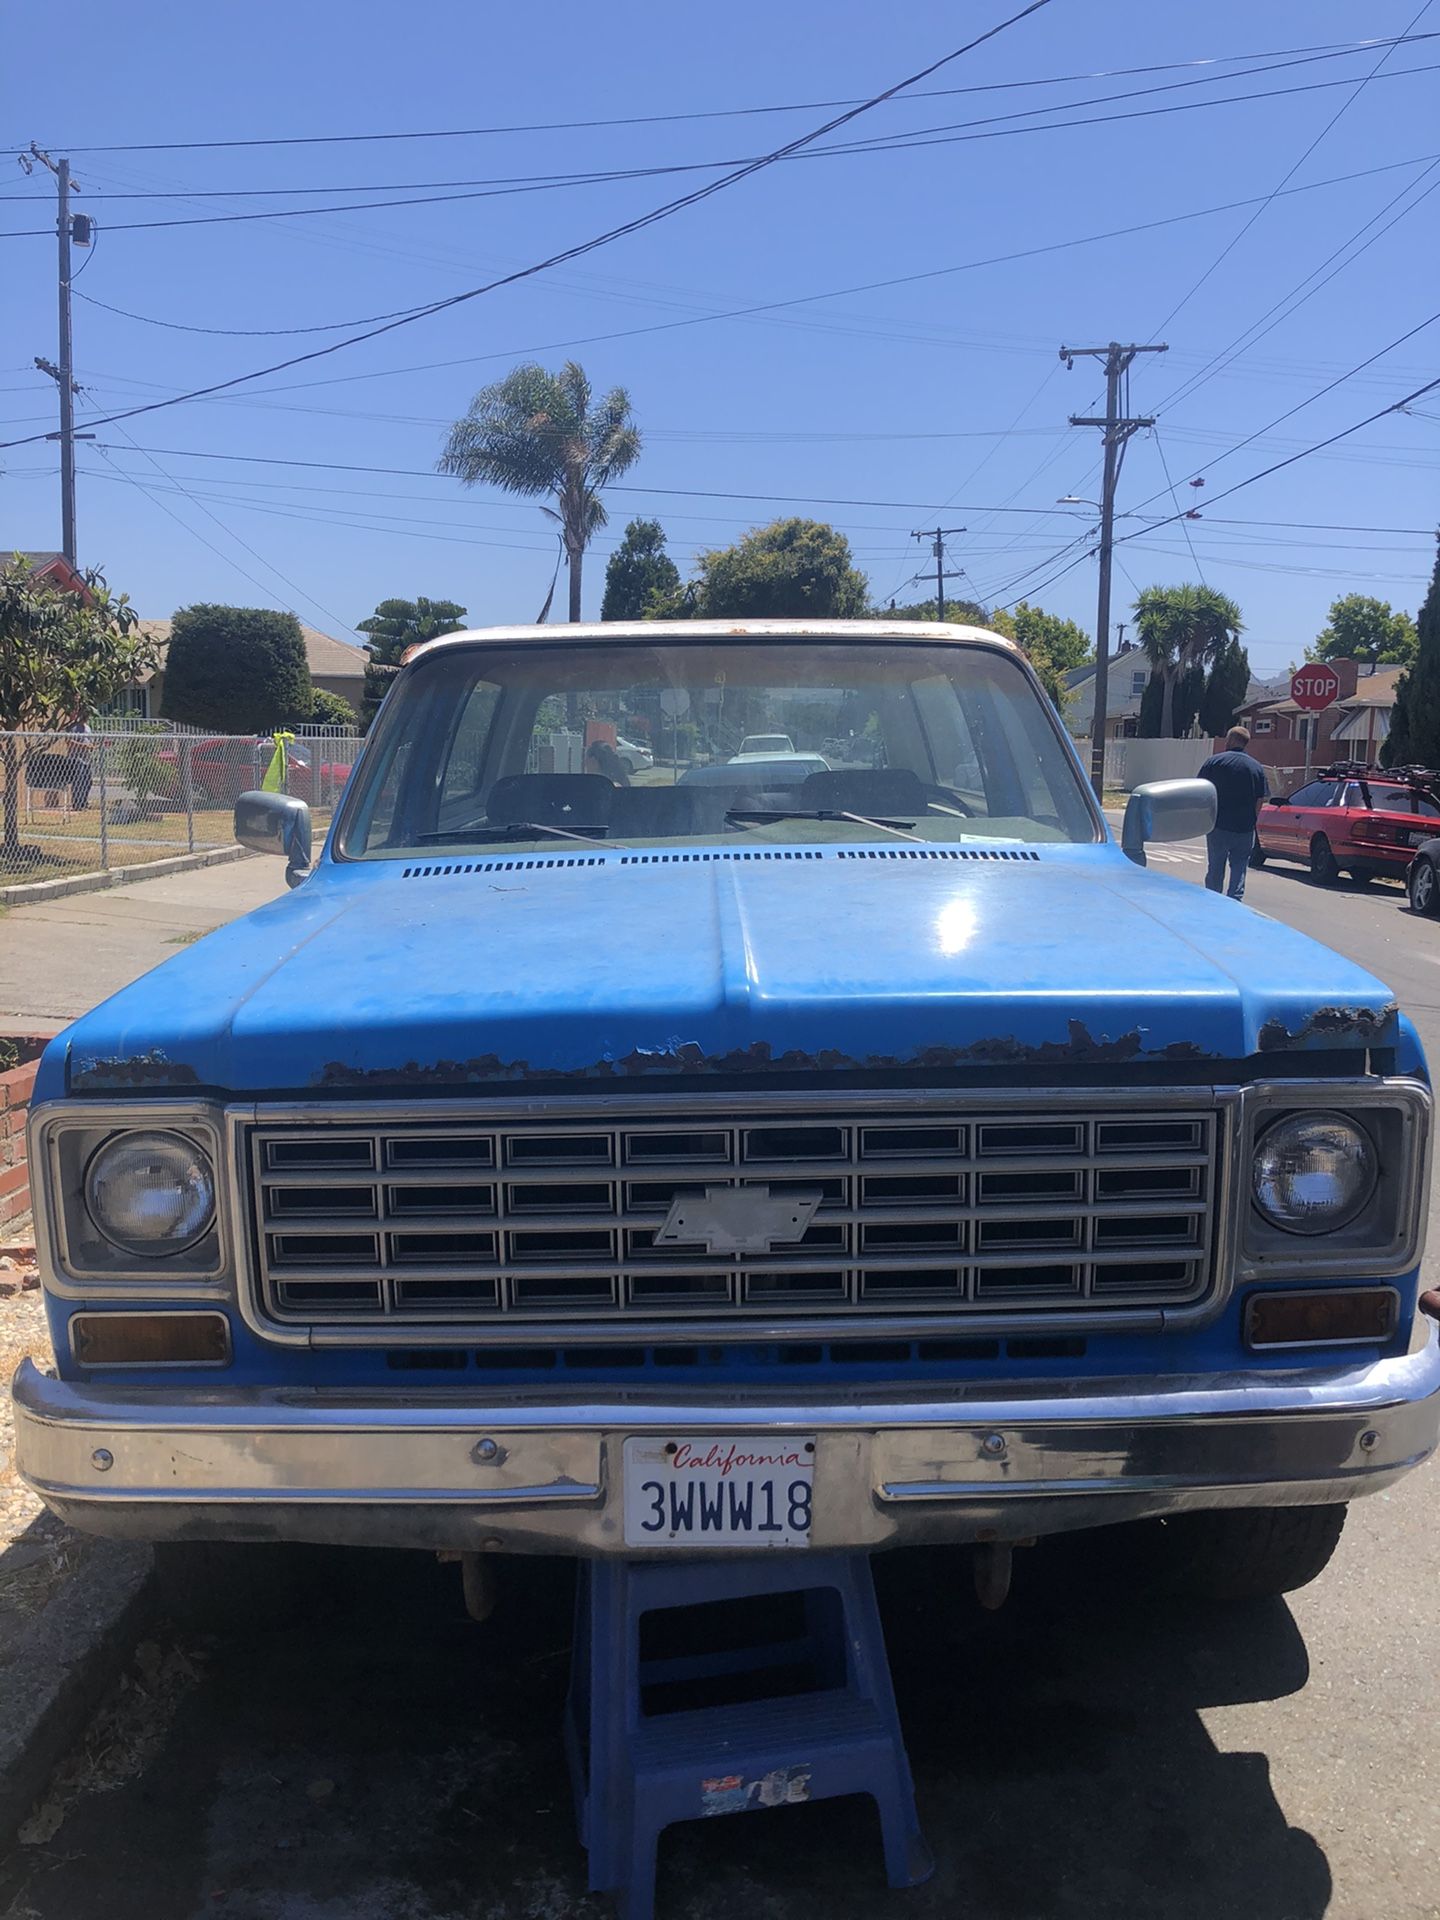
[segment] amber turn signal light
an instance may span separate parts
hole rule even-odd
[[[1394,1288],[1368,1287],[1361,1289],[1251,1294],[1245,1310],[1245,1338],[1251,1348],[1303,1347],[1330,1344],[1387,1341],[1398,1325],[1399,1300]]]
[[[227,1318],[218,1313],[168,1313],[112,1312],[77,1314],[70,1322],[72,1349],[77,1363],[84,1367],[160,1365],[228,1365],[232,1356]]]

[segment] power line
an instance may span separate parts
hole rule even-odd
[[[1157,429],[1151,428],[1153,442],[1159,455],[1169,490],[1172,504],[1180,515],[1180,522],[1190,556],[1202,583],[1205,584],[1203,569],[1197,556],[1191,536],[1189,516],[1180,508],[1173,480],[1170,475],[1163,444]]]
[[[229,527],[172,474],[162,467],[152,454],[137,445],[122,425],[118,430],[133,449],[142,454],[172,487],[201,511],[229,537],[243,548],[295,593],[305,600],[329,621],[347,631],[353,631],[349,624],[309,594]],[[117,468],[127,480],[134,477]],[[105,455],[106,449],[97,445],[97,450]]]
[[[192,449],[144,448],[132,442],[135,451],[175,458],[201,459],[229,464],[256,464],[337,473],[353,473],[438,481],[447,479],[432,469],[413,469],[358,463],[348,463]],[[843,499],[824,496],[784,496],[765,493],[615,485],[608,487],[608,493],[631,493],[660,497],[711,498],[741,502],[858,507],[911,512],[937,512],[945,503],[905,501]],[[1377,526],[1372,524],[1298,522],[1291,520],[1238,520],[1214,517],[1205,513],[1205,525],[1251,526],[1283,530],[1373,533],[1430,538],[1434,528]],[[1061,509],[987,504],[950,504],[953,509],[969,513],[1000,513],[1039,518],[1061,517]],[[1158,518],[1152,525],[1167,524]],[[124,451],[110,446],[110,452]]]
[[[1437,311],[1350,369],[1333,379],[1317,391],[1287,410],[1268,424],[1222,450],[1213,460],[1206,463],[1205,471],[1272,432],[1274,428],[1347,382],[1361,372],[1440,320],[1440,311]],[[1141,502],[1136,512],[1150,504],[1166,490],[1162,488]],[[1186,482],[1201,477],[1202,469],[1197,469],[1185,477]],[[1378,419],[1394,409],[1387,408],[1373,418]],[[1429,392],[1430,387],[1422,387],[1417,393]],[[1319,451],[1318,446],[1304,451]],[[1332,443],[1323,441],[1322,446]]]
[[[1050,4],[1050,0],[1030,0],[1021,10],[854,109],[752,163],[632,219],[533,264],[431,304],[426,308],[247,374],[238,375],[171,399],[152,402],[90,424],[110,424],[112,419],[128,418],[222,391],[317,358],[324,357],[464,303],[590,253],[651,226],[709,198],[835,130],[997,36]]]
[[[1163,331],[1184,308],[1262,216],[1269,206],[1326,138],[1364,89],[1378,76],[1394,48],[1385,48],[1369,74],[1353,85],[1355,89],[1305,149],[1252,216],[1159,324],[1155,331]],[[1424,0],[1406,31],[1414,27],[1429,9],[1433,0]]]
[[[256,137],[224,140],[135,143],[88,146],[57,142],[71,154],[207,151],[446,139],[664,124],[809,111],[822,111],[865,104],[855,98],[543,123],[525,123],[465,128],[322,135]],[[994,82],[910,93],[912,99],[942,98],[1051,85],[1064,85],[1182,70],[1193,66],[1261,61],[1288,55],[1343,57],[1380,47],[1434,38],[1433,33],[1292,48],[1017,81]]]
[[[538,178],[518,184],[327,205],[139,221],[105,222],[108,232],[147,231],[217,224],[249,223],[471,201],[478,199],[725,169],[748,171],[793,159],[816,159],[891,153],[973,141],[1055,131],[1266,100],[1357,83],[1347,78],[1263,91],[1216,100],[1188,102],[1118,114],[1097,115],[1022,128],[989,126],[988,130],[966,132],[929,129],[915,135],[893,135],[801,151],[797,142],[792,150],[767,155],[594,172],[582,175]],[[1440,70],[1439,62],[1380,75],[1374,72],[1359,83],[1362,87],[1374,78],[1397,79]],[[50,228],[0,230],[0,238],[48,236]],[[1240,239],[1238,234],[1208,271],[1213,270]],[[961,122],[953,126],[987,128],[987,122]],[[1182,307],[1208,276],[1208,272],[1180,303]],[[1032,0],[1032,8],[1049,4],[1049,0]],[[182,198],[199,199],[200,194],[183,194]],[[236,190],[227,190],[226,197],[236,197]]]
[[[1326,448],[1394,413],[1402,411],[1415,400],[1440,388],[1439,376],[1366,418],[1286,457],[1234,484],[1213,498],[1212,504],[1217,504],[1237,492],[1322,451]],[[1177,514],[1151,523],[1145,528],[1117,537],[1117,543],[1130,541],[1169,525],[1182,516]],[[1438,313],[1420,325],[1428,326],[1440,318]]]
[[[341,376],[332,380],[297,382],[263,392],[288,392],[315,386],[405,375],[608,342],[728,320],[752,318],[863,293],[909,285],[1153,231],[1254,205],[1252,198],[1165,216],[1122,227],[938,268],[813,293],[596,334],[511,348],[491,353]],[[1329,178],[1285,190],[1285,197],[1319,191],[1376,174],[1440,163],[1440,154],[1429,154]],[[129,313],[127,318],[199,333],[248,335],[250,331],[196,327]],[[275,334],[308,333],[370,324],[370,320],[356,319],[324,326],[256,331]],[[373,320],[415,318],[440,309],[427,306],[369,318]],[[258,378],[320,356],[319,352],[295,357],[247,378]],[[195,394],[175,394],[174,403],[206,395],[218,389],[206,388]]]
[[[537,188],[633,178],[678,169],[667,165],[530,175],[395,182],[338,183],[199,189],[148,189],[124,187],[87,192],[86,201],[151,201],[297,197],[336,193],[410,193],[479,188]],[[1065,102],[1057,106],[1044,105],[981,119],[906,130],[854,144],[859,147],[881,149],[919,135],[968,129],[1063,112],[1069,113],[1090,105],[1107,105],[1160,93],[1218,84],[1324,60],[1350,56],[1354,49],[1341,53],[1330,51],[1306,53],[1297,58],[1278,59],[1243,74],[1206,74],[1196,78]],[[0,194],[0,203],[33,203],[35,194]],[[692,165],[735,165],[734,159]],[[1271,97],[1263,94],[1236,96],[1241,99]],[[848,145],[819,152],[854,150]],[[1345,78],[1330,85],[1355,84]],[[935,97],[911,93],[906,98]],[[1010,86],[1038,83],[1003,83]]]
[[[1440,184],[1436,180],[1408,206],[1404,208],[1345,259],[1341,258],[1370,227],[1375,225],[1440,165],[1439,159],[1406,185],[1301,281],[1231,342],[1157,405],[1161,413],[1188,398],[1209,379],[1217,376],[1304,305],[1404,218],[1408,217]],[[1323,271],[1338,262],[1328,274]],[[1313,279],[1316,284],[1303,291]]]

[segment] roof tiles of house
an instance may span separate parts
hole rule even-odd
[[[301,628],[309,668],[313,677],[334,679],[347,678],[362,679],[369,655],[361,648],[341,641],[302,623]],[[159,643],[162,653],[169,643],[173,621],[165,620],[143,620],[138,623],[140,632]],[[151,676],[147,674],[140,677],[140,684],[144,684]]]

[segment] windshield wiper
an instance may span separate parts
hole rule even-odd
[[[417,844],[467,840],[483,841],[517,839],[533,836],[547,836],[628,850],[623,843],[607,840],[608,829],[600,824],[583,828],[565,829],[547,823],[515,822],[502,825],[486,822],[472,822],[456,828],[425,833],[416,836]]]
[[[742,824],[768,824],[791,820],[842,821],[858,824],[925,845],[922,837],[905,830],[913,827],[915,822],[872,817],[846,810],[816,810],[744,808],[727,810],[725,819]]]

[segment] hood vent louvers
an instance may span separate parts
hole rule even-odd
[[[418,864],[405,867],[400,876],[404,879],[427,879],[447,876],[602,866],[606,857],[598,855],[586,855],[489,859]]]
[[[497,858],[412,864],[401,869],[403,880],[424,880],[448,877],[618,866],[627,868],[725,863],[789,863],[837,860],[1037,862],[1041,856],[1033,850],[930,847],[902,848],[878,847],[841,849],[724,849],[620,853],[618,849],[607,853]]]
[[[750,849],[746,850],[698,850],[679,852],[661,852],[624,855],[618,863],[622,866],[685,864],[744,861],[816,861],[828,857],[822,850],[772,850]]]
[[[906,848],[877,847],[871,848],[838,850],[835,857],[844,860],[926,860],[1012,862],[1034,862],[1040,859],[1038,852],[1022,849],[929,848]]]

